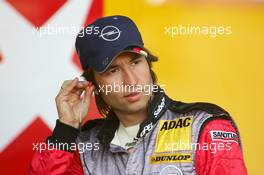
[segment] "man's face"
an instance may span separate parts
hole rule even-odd
[[[104,73],[95,73],[95,79],[99,87],[98,90],[104,100],[114,111],[116,110],[118,111],[132,114],[136,112],[146,108],[149,99],[151,95],[148,88],[152,85],[152,80],[149,67],[146,58],[136,53],[125,52],[121,54],[115,59]],[[145,87],[145,92],[143,91]]]

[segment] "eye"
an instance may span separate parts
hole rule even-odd
[[[130,63],[133,65],[139,64],[141,61],[140,59],[135,59],[137,60],[134,60]]]
[[[118,70],[118,68],[113,68],[108,71],[109,74],[113,74],[117,72]]]

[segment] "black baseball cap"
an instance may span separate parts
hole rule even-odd
[[[100,18],[98,19],[81,30],[77,36],[75,44],[76,50],[80,60],[83,70],[92,69],[99,73],[105,71],[114,59],[116,57],[121,53],[127,51],[133,52],[137,52],[144,48],[143,40],[139,31],[135,23],[129,18],[125,16],[115,15],[117,16],[111,16]],[[132,48],[136,47],[136,49]]]

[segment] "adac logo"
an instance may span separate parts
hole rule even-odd
[[[185,116],[187,117],[183,117],[177,118],[173,120],[160,120],[160,124],[157,136],[155,147],[155,151],[156,153],[172,151],[174,149],[174,145],[180,145],[184,145],[184,150],[191,150],[190,146],[192,142],[192,123],[193,117],[191,116]],[[167,145],[173,145],[172,147],[171,147]]]
[[[100,37],[106,41],[113,41],[117,40],[120,36],[121,35],[121,31],[115,26],[105,26],[101,31],[100,36],[98,37]]]
[[[176,129],[178,128],[189,127],[192,121],[192,118],[190,117],[186,117],[184,118],[180,118],[173,120],[164,121],[161,127],[160,131],[167,130]]]

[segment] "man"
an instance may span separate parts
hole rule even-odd
[[[213,104],[205,103],[194,103],[188,104],[170,99],[161,87],[156,84],[156,76],[152,69],[152,63],[158,59],[145,49],[141,36],[135,24],[128,17],[120,16],[111,16],[98,19],[80,32],[76,40],[76,49],[84,71],[83,75],[87,81],[80,81],[76,78],[64,82],[59,93],[56,98],[56,102],[59,118],[52,134],[46,141],[47,150],[36,152],[31,164],[30,174],[109,174],[113,175],[124,174],[178,174],[221,175],[236,174],[243,175],[247,173],[243,158],[241,144],[237,127],[228,112]],[[104,118],[86,122],[80,129],[80,124],[89,111],[91,97],[94,91],[98,109]],[[83,98],[79,99],[83,91],[85,91]]]

